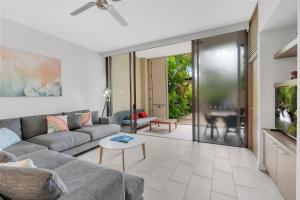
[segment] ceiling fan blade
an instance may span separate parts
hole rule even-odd
[[[110,5],[107,9],[107,11],[121,24],[119,25],[126,26],[129,24],[127,22],[123,17],[114,7]]]
[[[71,13],[72,16],[75,16],[81,13],[90,8],[94,6],[96,6],[96,2],[90,2],[88,3],[76,10]]]

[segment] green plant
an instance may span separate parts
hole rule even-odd
[[[185,54],[183,55],[171,56],[167,57],[168,67],[168,85],[169,107],[169,117],[173,119],[178,119],[182,117],[191,112],[192,104],[192,89],[191,80],[192,62],[192,58],[191,54]]]

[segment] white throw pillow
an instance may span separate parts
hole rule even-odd
[[[1,166],[6,167],[13,167],[28,168],[36,168],[36,167],[31,159],[25,159],[27,160],[23,160],[14,162],[0,163],[0,168]]]

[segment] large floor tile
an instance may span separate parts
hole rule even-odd
[[[237,200],[233,198],[225,195],[220,194],[213,192],[211,194],[211,200]]]
[[[218,145],[220,146],[216,146],[214,153],[215,155],[216,156],[224,158],[229,158],[229,155],[228,148],[223,148],[225,147]]]
[[[249,187],[256,188],[258,187],[258,185],[255,178],[254,174],[251,169],[247,168],[239,167],[232,167],[233,169],[233,173],[235,184]]]
[[[211,161],[215,160],[214,159],[214,151],[212,150],[205,149],[201,149],[199,153],[199,159]]]
[[[263,193],[264,200],[265,199],[280,200],[284,200],[284,199],[278,189],[274,182],[270,180],[270,176],[269,179],[256,179],[257,181],[259,190]]]
[[[142,171],[149,173],[151,173],[158,165],[159,167],[161,163],[161,159],[154,157],[149,157],[146,159],[137,166],[137,170]]]
[[[205,177],[212,178],[213,167],[213,163],[214,162],[210,161],[199,159],[196,165],[195,166],[194,170],[194,174],[197,175]]]
[[[236,186],[237,193],[238,199],[239,200],[266,200],[263,196],[263,194],[259,190],[251,188],[240,186]]]
[[[214,170],[213,172],[212,187],[212,191],[218,193],[230,196],[235,198],[236,196],[235,186],[233,177],[231,173],[223,172]]]
[[[199,155],[198,157],[199,153],[197,151],[189,150],[187,151],[186,151],[184,155],[182,157],[181,162],[188,164],[193,165],[197,162]]]
[[[161,166],[166,167],[171,169],[175,169],[179,163],[181,158],[181,157],[176,155],[170,154],[167,155],[167,156],[161,159]]]
[[[172,181],[168,181],[166,185],[159,195],[158,198],[158,200],[183,200],[187,187],[187,185],[185,184],[180,183]]]
[[[185,196],[185,200],[210,200],[211,186],[211,179],[206,178],[194,175],[192,177]]]
[[[172,175],[171,180],[177,181],[183,183],[188,184],[192,175],[194,168],[194,166],[192,165],[187,164],[183,163],[179,163],[177,167]]]
[[[232,168],[230,162],[228,158],[226,158],[215,156],[214,161],[214,169],[219,171],[230,172],[230,173],[232,172]]]
[[[145,184],[149,187],[153,189],[161,191],[164,187],[168,181],[171,175],[171,170],[168,168],[162,167],[158,167],[148,176],[146,176]]]
[[[144,192],[143,194],[144,200],[157,200],[159,195],[159,191],[152,189],[148,187],[146,187],[144,188]]]

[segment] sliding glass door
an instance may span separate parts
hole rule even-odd
[[[192,41],[193,58],[193,140],[197,141],[236,146],[245,146],[247,141],[245,128],[246,120],[245,105],[246,107],[246,82],[245,78],[246,70],[246,56],[247,36],[245,31],[238,32]]]
[[[115,55],[107,58],[106,61],[108,62],[107,67],[108,86],[111,90],[111,106],[110,108],[114,122],[115,123],[120,125],[122,132],[132,133],[136,133],[136,121],[137,117],[136,106],[136,65],[135,52],[125,53],[126,54]]]

